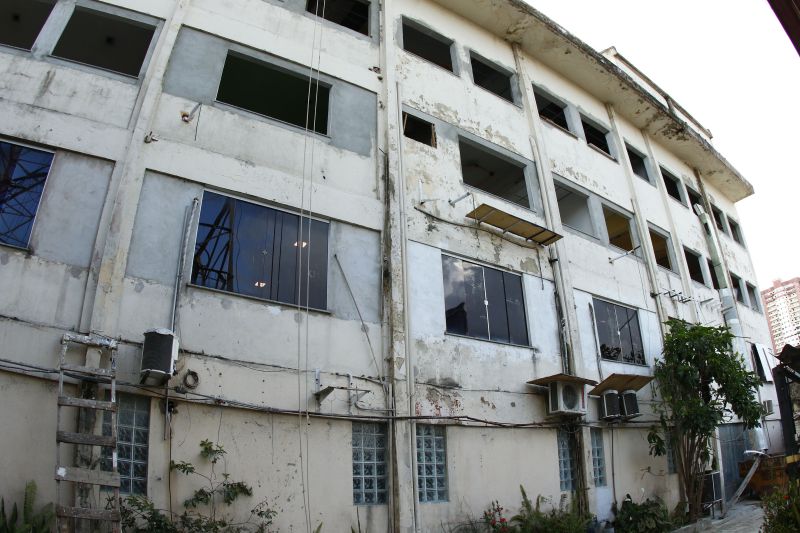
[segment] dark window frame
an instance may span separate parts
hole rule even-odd
[[[538,114],[543,121],[560,129],[573,136],[575,135],[570,126],[570,122],[568,113],[569,105],[539,88],[540,87],[533,86],[534,99],[536,104]],[[558,121],[557,113],[563,117],[563,124]],[[558,112],[552,109],[557,108]]]
[[[737,302],[744,305],[748,305],[746,299],[746,290],[743,279],[739,276],[731,272],[730,274],[733,292],[734,292],[734,297]]]
[[[750,308],[755,311],[761,313],[762,311],[762,303],[760,297],[760,293],[756,287],[750,283],[745,281],[745,287],[750,303]]]
[[[27,34],[28,40],[24,43],[17,42],[15,45],[10,42],[0,41],[0,46],[7,47],[17,50],[28,52],[32,51],[37,41],[41,35],[42,30],[46,24],[58,0],[48,0],[32,2],[31,0],[20,0],[17,2],[29,8],[35,4],[41,11],[36,15],[42,15],[46,10],[46,14],[40,24],[36,24],[38,27],[32,40],[28,39],[32,36]],[[12,10],[17,7],[6,4],[3,8],[0,8],[0,13],[2,13],[2,9],[8,9]],[[15,22],[20,22],[16,19],[11,19]],[[34,21],[39,23],[39,20]],[[12,12],[15,16],[17,14]]]
[[[649,184],[653,185],[653,182],[647,161],[648,161],[648,157],[638,150],[634,148],[628,143],[626,141],[625,148],[631,169],[634,175],[640,178]],[[643,170],[644,174],[637,172],[637,168]],[[637,160],[635,165],[633,162]]]
[[[704,203],[701,194],[691,187],[685,184],[685,186],[689,208],[694,215],[698,216],[694,208],[694,205],[698,204],[705,209]]]
[[[435,124],[432,122],[422,118],[415,114],[405,111],[402,112],[403,128],[403,136],[419,143],[424,144],[433,148],[437,148],[437,137]],[[417,125],[430,127],[430,132],[429,136],[423,136],[417,135],[415,131],[409,131],[409,123],[423,123]],[[427,143],[424,139],[428,138]]]
[[[676,268],[675,261],[673,257],[671,236],[668,232],[652,226],[648,226],[648,233],[654,253],[656,264],[660,267],[674,273],[676,272]],[[666,253],[666,260],[668,264],[662,264],[659,259],[659,257],[656,253],[656,246],[653,238],[654,236],[664,241],[664,246]]]
[[[703,260],[702,262],[703,256],[702,255],[684,246],[683,248],[685,260],[690,279],[698,283],[708,286],[702,266]],[[696,262],[696,266],[694,269],[688,257],[692,257]],[[701,279],[697,279],[693,273],[693,271],[698,271]]]
[[[728,227],[730,231],[730,235],[733,240],[739,244],[744,247],[745,245],[743,235],[740,224],[735,220],[728,215],[727,218]]]
[[[510,70],[472,50],[469,51],[470,65],[470,73],[474,85],[514,105],[518,105],[518,98],[515,92],[514,85],[517,74],[512,70]],[[508,82],[508,93],[506,96],[505,91],[499,91],[489,87],[486,84],[476,81],[475,70],[475,64],[476,62],[484,69],[491,71],[498,75],[505,77]]]
[[[685,207],[687,203],[686,198],[686,194],[683,188],[683,180],[662,166],[660,166],[660,170],[665,190],[670,198],[678,202]]]
[[[592,307],[594,314],[594,324],[597,334],[597,340],[600,351],[600,356],[604,360],[647,367],[647,360],[644,350],[644,344],[639,317],[639,309],[618,304],[593,296]],[[617,335],[616,343],[611,333],[611,329],[616,329]],[[627,336],[623,339],[623,328],[627,328],[628,332]],[[622,352],[627,348],[631,348],[628,354]],[[611,310],[614,314],[612,323]],[[603,323],[608,327],[600,327]]]
[[[721,287],[719,281],[713,262],[711,258],[707,258],[707,264],[709,269],[709,273],[711,281],[711,286],[716,290],[720,290]]]
[[[403,16],[401,20],[402,49],[406,52],[452,74],[457,74],[457,63],[454,52],[455,41],[416,21]],[[427,57],[418,51],[407,49],[407,41],[406,28],[420,34],[425,38],[433,40],[447,48],[449,66],[446,66],[435,60]]]
[[[30,242],[45,192],[55,160],[56,153],[55,151],[33,146],[29,144],[0,138],[0,158],[5,152],[3,145],[9,145],[8,155],[10,159],[16,157],[15,166],[19,164],[19,155],[13,157],[12,153],[16,147],[22,153],[29,151],[50,156],[44,176],[41,176],[43,166],[36,170],[35,183],[29,186],[25,185],[28,190],[19,191],[18,195],[25,194],[35,187],[38,189],[38,197],[24,200],[31,205],[19,205],[19,209],[26,211],[29,215],[20,218],[28,218],[27,222],[18,221],[15,225],[18,230],[24,225],[28,227],[24,231],[24,241],[19,237],[6,237],[0,236],[0,245],[29,251]],[[6,175],[8,170],[2,158],[0,160],[0,182],[0,197],[0,222],[7,216],[14,217],[7,213],[8,191],[12,190],[13,185],[3,186],[3,180],[7,177],[11,178],[11,175]],[[27,171],[25,179],[30,179],[31,171]],[[5,235],[5,222],[0,228]],[[11,184],[20,179],[10,179]],[[18,199],[19,195],[12,198]]]
[[[712,221],[718,230],[724,234],[730,236],[730,232],[728,228],[725,215],[722,210],[712,203],[711,206],[711,215]]]
[[[582,113],[580,114],[581,124],[584,134],[584,139],[588,146],[598,151],[616,161],[612,146],[612,141],[610,137],[611,130],[597,121]],[[601,138],[603,139],[602,146],[598,145],[595,141]]]
[[[328,283],[329,279],[331,222],[324,220],[212,190],[206,189],[203,194],[199,219],[196,230],[190,285],[282,305],[305,308],[307,303],[310,310],[328,312]],[[250,227],[232,226],[235,222],[222,222],[218,225],[203,223],[203,207],[208,199],[209,205],[217,201],[221,206],[215,220],[219,220],[225,210],[225,217],[235,218],[238,204],[238,210],[245,209],[261,216],[250,220],[273,230],[262,235],[266,246],[278,251],[273,253],[268,266],[266,257],[271,254],[266,248],[262,251],[264,264],[258,277],[247,280],[248,272],[243,275],[244,285],[232,287],[233,282],[238,283],[238,275],[235,271],[242,253],[227,245],[233,240],[245,250],[244,238],[235,236],[237,231],[246,233],[254,231]],[[307,247],[305,237],[309,238],[311,247],[320,237],[324,225],[324,250],[320,252],[313,250],[303,251]],[[198,254],[206,254],[206,249],[201,247],[201,232],[207,227],[202,246],[213,246],[205,263],[198,259]],[[308,283],[315,286],[305,285],[303,276],[299,276],[297,270],[298,258],[302,258],[301,268],[308,273]],[[298,249],[296,255],[287,243],[284,248],[284,239],[296,239],[292,246]],[[281,289],[281,278],[284,284],[292,284],[290,292],[287,286]],[[221,254],[216,253],[216,246],[222,246]],[[300,237],[300,220],[303,232]],[[237,265],[231,265],[234,257]],[[211,268],[218,263],[220,268]],[[288,227],[288,232],[284,233],[284,227]],[[312,259],[312,251],[317,255]],[[293,222],[297,226],[292,230]],[[301,286],[298,291],[298,279]],[[300,301],[296,301],[299,292]]]
[[[445,302],[445,334],[512,346],[531,347],[531,342],[523,275],[443,252],[441,256]],[[461,262],[462,276],[465,269],[465,263],[473,275],[479,268],[481,272],[480,287],[475,279],[472,287],[462,279],[459,286],[455,287],[458,282],[458,272],[448,271],[448,262]],[[465,301],[451,309],[447,308],[447,300],[460,295],[456,293],[447,294],[448,277],[452,282],[455,288],[463,289]],[[503,294],[489,294],[487,287],[487,269],[491,275],[490,284],[497,285],[501,280],[503,284]],[[492,334],[493,321],[495,326],[506,324],[507,340]],[[493,316],[489,305],[505,302],[505,309]],[[512,279],[519,282],[519,286],[506,288],[506,284]],[[518,312],[512,319],[508,304],[515,305],[511,309]],[[477,290],[477,294],[470,298],[469,289]],[[458,315],[453,311],[463,306]],[[524,339],[518,338],[524,335]]]

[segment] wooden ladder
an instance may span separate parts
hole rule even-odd
[[[62,338],[59,362],[58,405],[57,417],[55,479],[57,483],[57,498],[56,503],[57,531],[62,532],[70,531],[70,525],[76,519],[84,519],[110,523],[112,533],[120,533],[120,523],[119,496],[120,478],[117,469],[117,416],[116,393],[116,356],[117,344],[115,340],[100,336],[67,333]],[[61,505],[61,482],[96,485],[112,488],[113,496],[113,503],[110,509],[90,508]],[[89,433],[62,431],[62,409],[65,407],[96,410],[100,413],[109,412],[111,419],[111,436]],[[112,471],[61,465],[61,443],[104,447],[111,448]],[[84,381],[108,384],[110,389],[110,401],[70,397],[64,394],[64,381],[65,375]],[[72,343],[98,349],[109,355],[109,368],[99,368],[70,364],[65,361],[67,351]]]

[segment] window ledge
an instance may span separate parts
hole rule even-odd
[[[312,129],[306,129],[305,127],[290,123],[240,107],[220,101],[215,99],[213,102],[214,106],[220,108],[232,111],[243,115],[250,118],[254,118],[263,122],[283,127],[299,133],[307,133],[327,142],[331,141],[331,135],[317,132]]]
[[[424,64],[432,66],[437,69],[447,73],[460,80],[460,76],[454,70],[450,70],[421,56],[415,53],[405,49],[401,47],[400,49],[407,54],[412,57],[424,63]]]
[[[0,242],[0,249],[7,248],[15,252],[19,252],[23,253],[27,255],[32,255],[32,249],[28,247],[23,247],[11,244]]]
[[[470,185],[466,183],[462,180],[461,185],[466,189],[473,191],[478,194],[487,196],[491,198],[495,198],[504,203],[526,211],[538,216],[538,214],[536,210],[530,207],[527,207],[513,201],[486,191],[477,187]]]
[[[591,143],[587,141],[587,146],[616,163],[619,163],[618,159],[613,156],[609,153],[606,152],[600,148]]]
[[[601,356],[600,359],[603,362],[630,365],[642,368],[649,368],[649,365],[646,363],[638,363],[606,358]]]
[[[126,83],[136,85],[141,80],[140,76],[134,76],[109,69],[54,55],[46,56],[56,64],[90,73],[102,75]]]
[[[288,307],[305,311],[306,307],[301,305],[283,302],[240,293],[233,292],[204,286],[191,283],[187,283],[187,287],[233,297],[241,298],[264,304]],[[309,307],[307,311],[323,315],[334,315],[329,309],[319,309]]]
[[[492,95],[497,98],[507,103],[516,107],[522,111],[522,105],[515,100],[512,94],[512,99],[510,100],[504,97],[497,94],[492,91],[481,86],[475,83],[473,78],[472,85],[480,90]]]
[[[545,123],[561,131],[566,134],[575,139],[580,138],[576,134],[569,130],[561,126],[550,119],[546,117],[539,115],[543,123]]]
[[[485,339],[477,337],[473,337],[465,335],[450,333],[445,331],[444,334],[447,337],[452,337],[460,339],[467,339],[482,342],[486,342],[498,345],[514,347],[532,350],[532,346],[528,345],[524,345],[511,343],[507,343],[489,339]]]
[[[683,201],[674,197],[668,193],[667,194],[668,198],[674,202],[678,203],[683,207],[687,209],[689,209],[689,208]]]

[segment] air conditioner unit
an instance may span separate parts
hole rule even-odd
[[[620,400],[620,408],[623,418],[628,419],[640,416],[640,413],[636,391],[630,390],[626,390],[619,396]]]
[[[600,405],[601,411],[600,415],[603,420],[610,420],[619,419],[621,415],[621,401],[618,392],[615,390],[610,389],[603,392],[601,396],[601,401]]]
[[[765,400],[761,402],[764,410],[764,415],[770,415],[774,413],[774,405],[773,400]]]
[[[582,415],[586,413],[586,406],[584,389],[585,385],[581,383],[558,381],[554,381],[549,384],[549,399],[548,414],[553,415]]]
[[[170,330],[161,328],[145,331],[140,374],[140,383],[150,385],[164,385],[174,373],[178,355],[179,343],[177,336]]]

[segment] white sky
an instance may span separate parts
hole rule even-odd
[[[773,279],[800,276],[800,103],[800,58],[766,0],[526,0],[533,6],[598,51],[613,46],[713,133],[713,144],[754,187],[755,195],[737,203],[739,218],[758,278],[759,289],[769,288]]]

